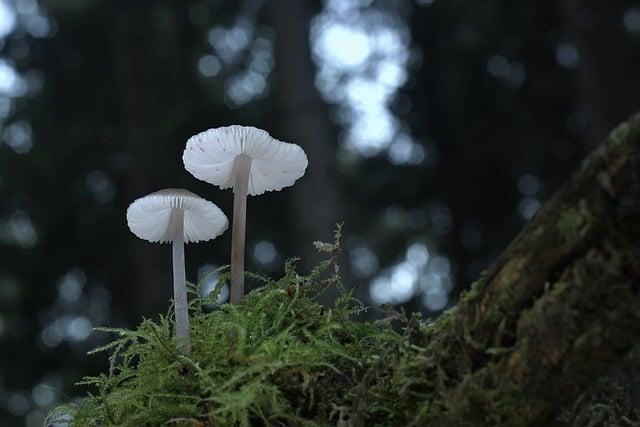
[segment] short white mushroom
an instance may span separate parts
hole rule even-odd
[[[151,242],[172,243],[173,249],[173,283],[176,330],[176,336],[179,344],[185,354],[190,354],[189,324],[184,251],[184,243],[190,243],[211,240],[224,232],[228,227],[228,220],[224,213],[213,203],[204,199],[189,191],[182,189],[164,189],[135,200],[127,210],[127,222],[131,231],[140,238]]]
[[[267,191],[278,191],[285,187],[293,185],[296,180],[303,176],[308,163],[306,155],[300,146],[273,139],[266,131],[257,128],[234,125],[207,130],[191,137],[187,142],[183,157],[185,168],[196,178],[218,186],[222,189],[233,188],[234,196],[231,261],[231,281],[230,300],[232,304],[238,304],[244,295],[244,262],[246,219],[246,203],[247,195],[260,195]]]

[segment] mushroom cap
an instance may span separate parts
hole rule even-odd
[[[195,135],[188,139],[183,156],[184,167],[196,178],[218,186],[222,189],[231,188],[234,184],[233,166],[236,156],[244,154],[252,158],[248,185],[248,195],[258,195],[268,191],[278,191],[285,187],[293,185],[295,181],[304,175],[308,162],[306,155],[302,148],[296,144],[286,143],[273,138],[264,130],[252,127],[234,125],[207,130]]]
[[[185,243],[211,240],[223,233],[228,227],[228,220],[225,214],[214,204],[185,189],[164,189],[140,198],[131,203],[127,210],[127,222],[130,229],[139,238],[153,242],[167,243],[173,241],[176,234],[182,228]],[[180,210],[184,210],[182,225],[180,221]]]

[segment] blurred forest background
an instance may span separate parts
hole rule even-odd
[[[170,247],[140,241],[126,228],[125,209],[133,199],[165,187],[185,187],[218,204],[230,215],[233,195],[193,179],[182,167],[181,156],[187,137],[207,128],[233,124],[253,125],[265,129],[278,139],[302,145],[310,158],[307,173],[294,187],[249,199],[247,246],[249,269],[277,276],[286,257],[300,256],[303,271],[320,259],[310,242],[330,239],[336,223],[344,220],[344,259],[347,282],[367,304],[396,303],[433,317],[456,302],[456,296],[487,266],[611,128],[640,107],[640,2],[627,0],[563,0],[559,1],[307,0],[135,0],[0,0],[0,426],[39,426],[50,407],[85,393],[71,384],[104,368],[105,359],[84,354],[107,338],[90,330],[97,325],[130,326],[167,310],[171,293]],[[230,232],[213,242],[187,246],[187,276],[210,290],[214,275],[203,281],[207,273],[228,262]]]

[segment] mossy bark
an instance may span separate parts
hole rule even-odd
[[[614,364],[630,352],[640,339],[640,113],[612,132],[604,144],[589,156],[575,175],[540,211],[454,309],[442,316],[421,344],[436,359],[425,363],[424,375],[444,374],[445,380],[434,390],[426,404],[439,423],[458,425],[478,424],[537,425],[555,419],[563,407],[569,405]]]

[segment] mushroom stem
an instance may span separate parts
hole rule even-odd
[[[231,254],[231,271],[230,300],[231,304],[239,304],[244,296],[244,267],[245,245],[246,221],[246,207],[247,201],[248,183],[252,160],[250,156],[244,155],[238,155],[234,161],[234,199]]]
[[[190,354],[191,348],[189,334],[189,326],[188,307],[186,285],[185,258],[184,253],[184,234],[183,230],[184,218],[184,210],[179,209],[175,213],[178,217],[175,222],[180,225],[179,230],[176,230],[175,236],[172,244],[173,266],[174,309],[175,313],[176,336],[178,343],[184,354]]]

